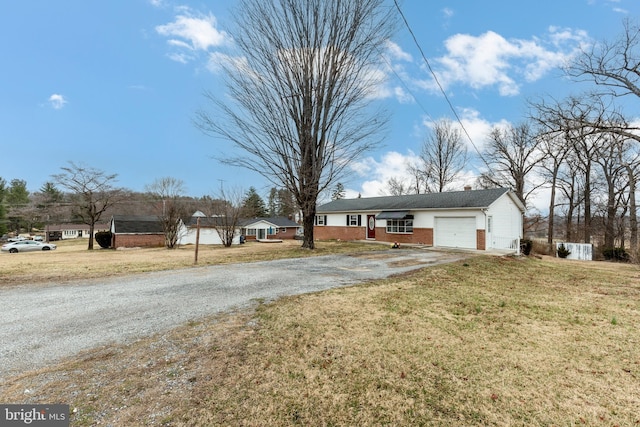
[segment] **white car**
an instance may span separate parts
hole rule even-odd
[[[2,245],[1,251],[5,252],[14,253],[32,251],[44,251],[55,250],[57,246],[54,244],[39,242],[31,240],[23,240],[20,241],[9,243]]]

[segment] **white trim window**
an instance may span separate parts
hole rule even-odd
[[[315,220],[315,225],[318,226],[325,226],[327,221],[327,216],[325,215],[316,215]]]
[[[391,233],[404,234],[413,233],[413,219],[386,219],[386,232]]]
[[[347,216],[347,225],[350,226],[360,226],[360,215],[352,214]]]

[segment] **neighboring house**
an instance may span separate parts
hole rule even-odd
[[[468,186],[464,191],[410,195],[336,200],[318,207],[314,229],[314,237],[318,239],[371,240],[390,242],[422,244],[437,247],[465,248],[478,250],[499,249],[519,251],[519,241],[522,237],[524,206],[512,191],[502,188],[472,191]]]
[[[285,217],[272,217],[268,218],[262,218],[246,219],[241,222],[243,235],[249,240],[255,239],[259,240],[266,239],[294,239],[301,231],[301,226],[294,221]]]
[[[217,217],[206,217],[198,210],[192,217],[184,221],[179,232],[178,244],[182,245],[189,244],[195,244],[197,236],[197,228],[198,218],[200,221],[200,227],[199,244],[206,245],[219,245],[223,244],[222,240],[215,227],[222,224],[223,218]],[[241,232],[239,224],[234,233],[233,244],[239,244]]]
[[[46,226],[45,231],[49,241],[83,238],[89,238],[89,225],[85,224],[52,224]],[[94,227],[94,233],[102,231],[109,231],[109,223],[97,223]]]
[[[157,216],[113,215],[110,225],[110,230],[112,234],[112,242],[111,247],[115,249],[123,247],[161,247],[165,245],[165,239],[162,224]]]
[[[280,239],[294,239],[300,228],[299,224],[285,217],[273,217],[269,218],[240,219],[236,228],[233,241],[233,244],[239,244],[241,235],[245,236],[245,240]],[[215,225],[221,224],[224,219],[220,217],[207,217],[198,211],[189,219],[184,222],[184,226],[179,234],[179,244],[196,244],[197,224],[199,218],[200,226],[199,244],[209,245],[214,244],[222,244],[222,240],[219,235]]]

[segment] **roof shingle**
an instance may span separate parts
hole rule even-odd
[[[396,210],[433,209],[482,208],[487,208],[500,197],[510,190],[506,188],[497,188],[484,190],[462,191],[408,195],[334,200],[317,208],[317,213],[365,211]]]

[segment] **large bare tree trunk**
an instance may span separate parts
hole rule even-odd
[[[236,31],[232,34],[241,60],[231,60],[222,64],[227,78],[228,93],[221,96],[207,93],[215,111],[198,113],[197,124],[203,131],[232,142],[238,150],[235,157],[221,158],[224,162],[256,171],[275,185],[291,192],[302,210],[304,233],[303,247],[314,249],[313,225],[318,194],[345,175],[351,162],[380,143],[388,116],[374,106],[372,95],[379,87],[384,52],[395,25],[395,11],[383,0],[239,0],[236,15]]]
[[[633,259],[637,259],[638,249],[638,224],[637,213],[636,198],[635,194],[636,190],[636,178],[632,167],[626,163],[625,168],[627,172],[629,181],[629,201],[630,235],[630,240],[631,252]]]

